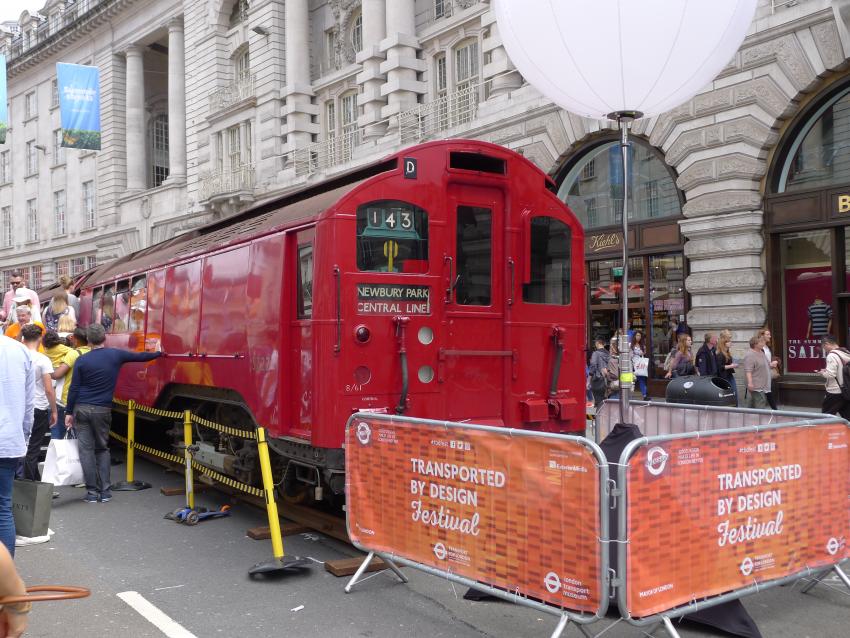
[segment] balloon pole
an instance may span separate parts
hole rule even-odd
[[[634,120],[640,118],[643,114],[637,111],[618,111],[608,114],[608,118],[617,121],[621,136],[621,142],[623,186],[622,223],[623,270],[621,287],[622,301],[622,310],[621,333],[618,341],[619,359],[619,391],[620,424],[628,423],[630,394],[634,383],[634,378],[629,337],[628,312],[628,282],[629,268],[628,239],[628,216],[629,182],[628,176],[629,129]]]

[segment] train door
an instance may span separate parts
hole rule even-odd
[[[503,421],[504,373],[508,355],[504,348],[503,299],[500,264],[502,264],[504,215],[501,190],[465,185],[451,185],[448,192],[449,224],[447,231],[450,247],[443,259],[447,277],[446,296],[446,319],[444,347],[440,349],[438,378],[444,383],[448,419],[457,420],[470,419],[499,426]]]
[[[315,227],[299,231],[295,236],[295,242],[288,244],[294,248],[296,283],[296,301],[291,306],[294,310],[291,348],[292,382],[292,425],[291,434],[300,438],[310,440],[312,432],[314,370],[313,353],[313,276]],[[292,264],[292,257],[287,257],[288,263]]]

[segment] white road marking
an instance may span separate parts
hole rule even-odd
[[[292,612],[296,612],[301,610],[304,609],[305,605],[301,605],[291,609]]]
[[[130,606],[149,622],[158,628],[163,634],[169,638],[198,638],[168,616],[147,600],[137,592],[131,591],[118,593],[117,596]]]
[[[160,591],[178,588],[184,587],[185,585],[186,584],[183,584],[179,585],[169,586],[157,588],[156,588],[152,591]]]

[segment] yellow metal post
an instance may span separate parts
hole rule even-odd
[[[184,452],[186,467],[185,475],[186,485],[186,507],[194,509],[193,475],[192,466],[192,454],[190,448],[192,445],[192,423],[190,410],[184,410],[184,418],[183,422],[184,428],[184,443],[185,445]]]
[[[128,403],[127,438],[128,438],[126,480],[128,484],[133,483],[134,479],[134,458],[135,432],[135,402],[131,399]]]
[[[279,560],[285,556],[277,506],[274,494],[274,488],[266,432],[263,427],[258,427],[257,432],[258,449],[267,511],[274,558]]]

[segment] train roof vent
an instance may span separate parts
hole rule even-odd
[[[465,152],[456,151],[458,152],[450,152],[450,168],[505,175],[506,173],[506,162],[505,160],[479,153]]]
[[[174,254],[175,258],[196,252],[214,246],[222,245],[239,236],[252,231],[263,226],[267,218],[272,215],[272,211],[258,217],[248,219],[241,222],[220,228],[213,232],[201,235],[196,238],[192,241],[185,244],[178,250]]]

